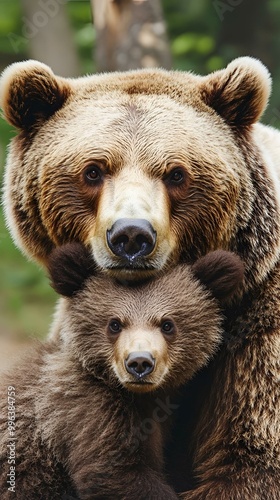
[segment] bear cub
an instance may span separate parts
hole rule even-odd
[[[243,278],[243,265],[236,255],[223,251],[212,252],[201,258],[193,266],[181,265],[152,281],[129,286],[118,283],[97,271],[89,253],[82,245],[73,242],[54,250],[50,256],[48,266],[53,288],[63,297],[63,314],[59,338],[35,346],[18,367],[1,381],[1,390],[13,389],[16,401],[16,498],[53,500],[60,499],[170,500],[178,497],[163,477],[163,447],[173,415],[177,407],[170,399],[175,389],[186,383],[214,354],[222,338],[222,315],[219,306],[235,293]],[[9,440],[6,422],[2,422],[0,436],[0,487],[3,499],[9,498],[7,447]],[[1,398],[2,414],[7,399],[6,395]]]

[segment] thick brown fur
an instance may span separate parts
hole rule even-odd
[[[7,416],[1,420],[0,445],[0,481],[1,499],[13,498],[28,500],[52,500],[64,498],[134,500],[168,500],[178,498],[164,480],[162,473],[163,463],[163,446],[168,428],[178,405],[171,402],[172,394],[209,360],[221,342],[222,318],[213,295],[220,295],[221,285],[226,299],[240,284],[243,276],[242,264],[236,256],[227,252],[214,252],[199,264],[201,280],[189,266],[180,266],[153,282],[130,288],[116,284],[104,276],[96,275],[88,254],[79,244],[68,244],[52,253],[48,266],[54,288],[67,296],[59,339],[35,346],[14,370],[1,379],[1,415]],[[119,377],[125,358],[123,347],[133,336],[137,335],[137,345],[147,345],[156,360],[155,369],[135,389],[134,379],[128,372],[126,384]],[[15,408],[16,416],[14,433],[12,438],[7,427],[8,397],[12,417]],[[11,463],[15,466],[15,490],[11,494],[7,481]],[[165,334],[159,328],[168,319],[173,321],[176,330]],[[110,320],[121,321],[122,331],[117,334],[109,331]],[[15,444],[14,461],[8,462],[10,443]],[[162,354],[165,353],[164,376],[159,380]],[[231,284],[226,288],[221,277],[229,275]],[[207,278],[203,284],[204,269]]]
[[[49,68],[34,61],[21,63],[8,68],[2,78],[1,102],[6,119],[19,128],[19,134],[12,142],[6,171],[4,200],[7,221],[16,242],[28,255],[45,264],[53,247],[72,241],[81,241],[91,248],[97,265],[122,281],[146,278],[185,261],[190,262],[212,250],[220,248],[238,253],[246,265],[243,289],[226,309],[228,341],[205,372],[195,378],[180,407],[191,407],[194,399],[198,404],[192,418],[177,428],[177,443],[184,428],[188,450],[185,463],[178,452],[167,450],[176,488],[185,491],[184,499],[235,500],[278,500],[280,493],[280,399],[279,377],[280,341],[279,243],[280,233],[279,200],[279,132],[256,123],[265,109],[270,91],[270,77],[261,62],[248,58],[234,60],[226,69],[202,77],[187,73],[147,70],[99,75],[73,80],[55,77]],[[118,218],[147,219],[158,236],[153,252],[129,267],[108,248],[106,234]],[[174,182],[173,172],[179,173],[180,182]],[[50,109],[50,91],[54,103]],[[40,115],[36,115],[38,97]],[[18,106],[19,101],[24,103],[22,111]],[[46,78],[50,89],[46,91]]]

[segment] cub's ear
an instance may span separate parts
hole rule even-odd
[[[3,73],[0,80],[0,104],[3,110],[5,119],[11,124],[19,129],[30,130],[34,125],[38,125],[54,114],[64,103],[70,92],[70,87],[66,80],[55,76],[50,68],[46,65],[37,61],[31,60],[23,62],[15,63],[6,68]]]
[[[266,67],[258,60],[248,57],[242,57],[236,59],[229,64],[226,69],[215,72],[203,78],[200,89],[202,98],[206,104],[211,107],[224,118],[226,122],[232,126],[239,127],[251,125],[259,119],[266,107],[271,89],[271,80],[270,75]]]
[[[52,286],[57,293],[66,297],[70,297],[82,289],[87,278],[95,274],[96,268],[93,258],[89,250],[80,243],[70,243],[54,249],[49,256],[47,266]]]
[[[210,289],[213,295],[221,302],[226,302],[235,292],[244,279],[244,266],[240,258],[236,254],[222,250],[218,250],[209,253],[196,261],[192,268],[195,275],[206,287]]]

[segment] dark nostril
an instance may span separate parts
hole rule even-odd
[[[125,361],[125,365],[127,372],[133,375],[137,379],[141,379],[145,377],[153,371],[155,366],[155,360],[152,356],[150,352],[143,351],[143,352],[131,352]]]
[[[131,259],[138,256],[145,256],[150,254],[154,249],[156,241],[156,233],[149,221],[142,219],[130,219],[122,218],[124,219],[119,219],[115,222],[110,230],[107,230],[107,240],[109,248],[115,255]]]

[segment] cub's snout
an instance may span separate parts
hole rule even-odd
[[[149,351],[138,351],[130,353],[125,361],[125,367],[128,373],[133,375],[136,381],[141,381],[154,370],[155,366],[155,360]]]

